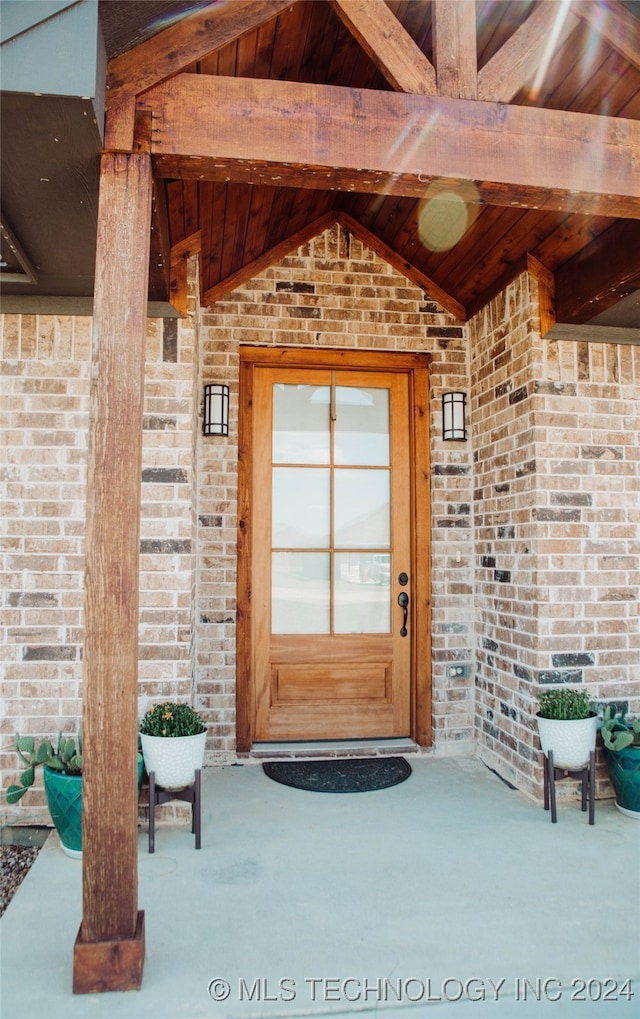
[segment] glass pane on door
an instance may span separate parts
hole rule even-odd
[[[330,447],[329,410],[331,391],[329,386],[299,385],[278,383],[273,386],[273,463],[329,463]]]
[[[369,388],[337,386],[335,397],[336,420],[334,438],[334,460],[335,464],[373,466],[387,466],[389,462],[389,390],[382,388]]]
[[[274,467],[272,473],[272,548],[328,548],[330,541],[330,471],[325,468],[312,468],[294,467],[288,468]]]
[[[390,555],[386,554],[349,552],[335,554],[334,600],[334,633],[387,633],[390,629]]]
[[[271,484],[272,612],[272,634],[333,633],[340,634],[389,633],[391,628],[390,582],[391,562],[391,534],[390,399],[389,388],[335,385],[333,377],[328,385],[274,384]]]
[[[327,553],[297,552],[278,552],[272,554],[272,634],[330,633],[330,559]]]
[[[334,471],[334,545],[338,548],[350,547],[355,548],[369,547],[378,548],[388,548],[390,539],[390,519],[389,470],[348,470],[339,468]]]

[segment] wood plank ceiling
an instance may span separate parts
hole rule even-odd
[[[567,284],[558,295],[562,321],[586,321],[640,286],[640,226],[637,222],[581,213],[462,202],[459,197],[430,206],[415,197],[191,179],[164,180],[170,244],[173,249],[200,231],[202,298],[209,304],[241,278],[244,268],[273,252],[278,255],[289,240],[329,213],[347,215],[425,279],[435,284],[434,291],[450,296],[450,307],[466,318],[483,306],[522,266],[530,254],[554,274],[564,267]],[[485,81],[499,99],[517,105],[640,120],[640,24],[620,3],[607,9],[585,5],[585,16],[568,12],[555,50],[547,54],[544,46],[555,23],[542,8],[554,8],[554,16],[560,13],[563,4],[538,4],[529,0],[481,0],[476,5],[478,92]],[[301,0],[183,69],[193,74],[331,85],[387,92],[393,87],[344,21],[350,4],[337,5],[321,0]],[[431,64],[435,64],[433,3],[426,0],[390,0],[385,4]],[[511,78],[502,83],[492,68],[509,42],[515,54],[520,30],[524,59],[530,59],[530,72],[523,74],[514,56]],[[602,284],[584,297],[575,292],[581,256],[603,262]],[[153,284],[159,292],[164,286],[159,272]],[[450,189],[465,198],[465,190]],[[366,6],[370,19],[376,9]]]
[[[598,322],[640,328],[640,7],[638,0],[216,0],[99,0],[100,19],[108,58],[105,148],[130,151],[134,145],[151,150],[156,181],[149,298],[166,314],[168,298],[184,312],[185,257],[197,251],[201,258],[202,301],[207,306],[327,224],[339,220],[459,318],[468,318],[527,265],[555,292],[555,316],[560,323]],[[90,100],[18,90],[2,92],[3,232],[6,215],[13,239],[1,231],[3,308],[31,312],[46,308],[91,308],[100,139]]]

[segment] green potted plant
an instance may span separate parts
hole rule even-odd
[[[145,765],[147,772],[154,771],[156,784],[168,790],[185,788],[194,782],[196,769],[202,769],[207,733],[207,728],[200,714],[186,703],[162,702],[151,707],[142,718],[139,731]]]
[[[82,858],[82,733],[75,737],[59,733],[56,749],[47,738],[37,741],[34,737],[16,735],[14,744],[16,752],[24,767],[17,784],[10,785],[5,792],[7,800],[11,805],[19,802],[27,791],[34,784],[36,767],[42,766],[45,795],[50,814],[60,839],[62,849],[69,857]],[[138,791],[142,784],[143,764],[142,755],[138,753]]]
[[[82,762],[82,739],[80,734],[77,740],[60,732],[56,750],[48,738],[37,742],[32,736],[15,736],[15,749],[24,767],[17,785],[10,785],[6,792],[8,803],[16,804],[34,783],[36,766],[43,765],[45,795],[52,819],[60,838],[62,849],[68,856],[81,857]]]
[[[579,769],[585,766],[589,761],[590,754],[595,748],[598,719],[594,704],[588,691],[583,689],[579,690],[563,686],[555,686],[543,691],[539,696],[539,711],[537,715],[538,729],[543,753],[547,756],[549,751],[553,752],[554,766],[568,770]]]
[[[605,756],[610,780],[615,792],[617,808],[626,815],[640,820],[640,718],[630,721],[626,720],[626,705],[620,712],[608,704],[604,712],[604,719],[601,729],[601,733],[605,750]]]

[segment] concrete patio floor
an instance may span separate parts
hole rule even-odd
[[[71,994],[73,944],[81,919],[81,864],[64,856],[52,834],[0,922],[2,984],[0,1010],[1,1019],[120,1017],[127,1019],[254,1019],[259,1016],[281,1017],[389,1014],[390,1019],[487,1016],[611,1017],[640,1015],[640,824],[622,815],[609,800],[596,803],[596,826],[590,827],[577,802],[560,804],[558,822],[474,759],[409,758],[414,772],[406,782],[382,791],[349,795],[318,794],[287,788],[268,779],[258,763],[210,768],[203,775],[203,846],[197,852],[189,829],[156,828],[156,854],[147,853],[147,833],[140,831],[139,905],[145,912],[147,954],[141,991],[82,996]]]

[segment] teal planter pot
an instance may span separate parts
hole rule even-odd
[[[619,751],[612,751],[605,748],[605,755],[610,779],[616,795],[616,805],[620,811],[629,816],[640,820],[640,746],[630,746]]]
[[[144,761],[142,753],[138,752],[137,757],[137,767],[138,789],[138,796],[140,796],[142,786],[144,769]]]
[[[56,829],[59,835],[63,851],[72,858],[82,858],[82,775],[69,775],[44,766],[44,789],[50,813]]]
[[[62,848],[66,855],[78,859],[82,858],[82,775],[70,775],[44,766],[44,786],[48,807],[54,824],[60,838]],[[140,794],[143,775],[143,757],[138,753],[137,760],[138,794]]]

